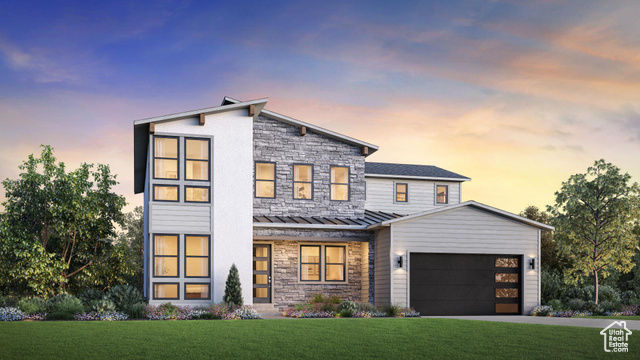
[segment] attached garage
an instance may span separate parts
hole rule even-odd
[[[392,304],[413,307],[423,315],[503,315],[526,314],[535,306],[540,304],[540,284],[539,271],[540,231],[552,231],[552,227],[473,201],[463,203],[390,220],[380,223],[375,227],[374,246],[375,255],[374,282],[374,299],[377,305]]]

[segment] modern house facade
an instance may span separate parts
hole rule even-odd
[[[222,301],[226,277],[232,264],[238,267],[245,301],[268,313],[307,300],[318,292],[355,301],[368,301],[377,305],[393,304],[411,306],[425,315],[474,314],[521,314],[540,303],[539,261],[540,233],[553,228],[473,201],[461,202],[462,184],[470,178],[433,166],[378,163],[365,161],[379,147],[266,109],[267,99],[241,101],[226,97],[220,106],[134,121],[135,165],[135,193],[144,193],[145,225],[145,294],[152,304],[170,301],[188,306]]]

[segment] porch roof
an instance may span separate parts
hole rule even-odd
[[[365,216],[361,218],[333,217],[307,216],[253,216],[254,227],[294,228],[321,228],[336,229],[365,230],[370,226],[381,222],[395,219],[404,216],[400,214],[386,212],[365,210]]]

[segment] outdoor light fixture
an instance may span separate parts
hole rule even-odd
[[[530,261],[530,267],[533,271],[535,268],[535,258],[532,258]]]
[[[403,257],[401,256],[399,256],[397,261],[398,267],[398,268],[402,268],[403,266]]]

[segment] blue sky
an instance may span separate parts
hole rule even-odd
[[[0,105],[0,178],[15,177],[21,160],[44,144],[55,146],[57,157],[73,166],[83,162],[109,163],[121,182],[117,189],[134,206],[142,203],[141,197],[132,195],[132,120],[215,105],[226,95],[244,99],[269,97],[267,108],[379,145],[382,149],[369,160],[438,165],[474,178],[464,188],[462,196],[517,212],[530,204],[542,206],[553,201],[553,193],[570,174],[584,171],[595,159],[604,158],[640,179],[640,26],[637,21],[640,4],[633,1],[528,1],[286,2],[138,1],[134,2],[0,1]]]

